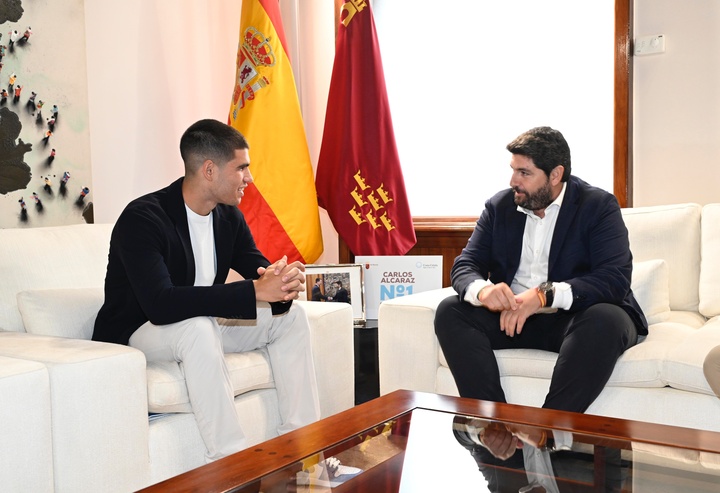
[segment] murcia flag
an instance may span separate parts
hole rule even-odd
[[[343,4],[336,44],[336,52],[328,100],[323,138],[317,169],[316,183],[319,205],[326,209],[338,233],[355,255],[403,255],[417,242],[410,213],[396,145],[373,16],[369,0],[350,0]]]
[[[244,134],[250,145],[250,169],[254,178],[254,184],[247,188],[240,207],[250,227],[259,249],[272,262],[287,254],[289,261],[299,260],[305,263],[313,263],[323,251],[319,213],[311,163],[294,78],[286,48],[286,42],[281,20],[278,0],[242,0],[240,37],[238,46],[236,80],[229,116],[229,124]]]

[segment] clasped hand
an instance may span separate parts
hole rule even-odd
[[[497,422],[493,422],[484,428],[479,438],[482,444],[496,457],[502,460],[506,460],[512,456],[517,448],[522,448],[524,443],[537,447],[542,438],[542,430],[531,426],[515,425],[507,425]]]
[[[299,298],[301,292],[305,292],[305,265],[298,261],[287,264],[287,256],[283,256],[282,258],[266,268],[262,267],[258,268],[257,272],[260,277],[254,281],[256,297],[258,301],[274,302],[283,301],[290,301]]]
[[[527,319],[541,308],[539,299],[535,288],[529,289],[518,295],[515,295],[506,283],[498,283],[483,288],[478,295],[479,301],[488,309],[492,311],[500,312],[500,329],[505,332],[508,336],[512,337],[516,334],[520,334]]]

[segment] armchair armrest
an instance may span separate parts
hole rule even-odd
[[[442,300],[457,293],[451,288],[444,288],[396,298],[382,302],[378,313],[378,342],[379,364],[380,394],[384,395],[398,389],[432,392],[436,390],[437,371],[439,367],[439,345],[434,330],[435,310]]]
[[[50,388],[48,371],[43,364],[35,362],[0,356],[0,435],[0,484],[5,491],[54,491],[53,478],[53,464],[51,424]]]
[[[49,377],[52,445],[55,491],[128,491],[137,489],[148,483],[149,473],[147,401],[145,358],[140,351],[125,346],[82,340],[14,332],[0,332],[0,356],[41,363],[46,367]]]
[[[311,332],[312,350],[317,379],[321,413],[323,418],[350,408],[354,406],[354,343],[353,314],[351,306],[346,303],[328,303],[304,301],[294,301],[303,307],[308,317]]]

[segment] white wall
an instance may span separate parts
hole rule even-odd
[[[720,51],[720,2],[716,0],[635,0],[635,37],[664,33],[666,40],[666,53],[634,58],[634,206],[688,202],[707,203],[720,201]]]
[[[235,59],[239,32],[240,0],[209,2],[194,0],[125,0],[121,2],[85,0],[91,149],[95,221],[100,223],[114,222],[126,204],[135,197],[161,188],[184,173],[179,151],[179,140],[183,131],[196,120],[210,117],[226,122],[235,75]]]

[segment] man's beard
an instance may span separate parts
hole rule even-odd
[[[523,208],[533,211],[535,211],[544,209],[553,202],[551,185],[548,179],[545,185],[536,192],[532,193],[525,192],[522,197],[516,194],[514,197],[515,204]],[[516,191],[515,187],[513,190]]]

